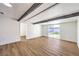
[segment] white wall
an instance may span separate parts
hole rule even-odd
[[[77,42],[77,21],[72,21],[70,22],[65,22],[60,24],[60,28],[61,32],[60,33],[62,41],[63,40],[75,42]]]
[[[35,25],[31,23],[26,23],[26,39],[36,38],[37,37],[41,36],[41,26],[39,25]]]
[[[77,18],[77,43],[79,49],[79,15]]]
[[[19,24],[20,26],[19,22],[16,21],[12,19],[8,18],[4,16],[1,16],[0,14],[0,45],[6,44],[18,41],[20,41],[20,30],[19,32],[20,27]]]
[[[42,28],[42,36],[48,36],[48,25],[42,25],[41,30]]]
[[[20,36],[25,36],[26,34],[26,24],[24,23],[20,23]]]

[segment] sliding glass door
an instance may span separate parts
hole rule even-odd
[[[49,25],[48,28],[48,37],[57,38],[55,39],[60,39],[60,25],[58,24],[54,25]]]

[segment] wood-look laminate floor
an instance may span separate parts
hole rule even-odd
[[[1,46],[0,47],[0,55],[3,56],[79,56],[79,49],[78,49],[76,44],[74,43],[69,42],[55,39],[53,39],[45,37],[39,37],[39,38],[28,40],[26,40],[14,43]]]

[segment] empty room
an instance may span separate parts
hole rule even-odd
[[[0,3],[0,56],[79,56],[79,3]]]

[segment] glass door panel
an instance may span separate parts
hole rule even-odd
[[[55,39],[60,39],[60,25],[56,24],[58,25],[49,25],[48,28],[48,37],[57,38]]]

